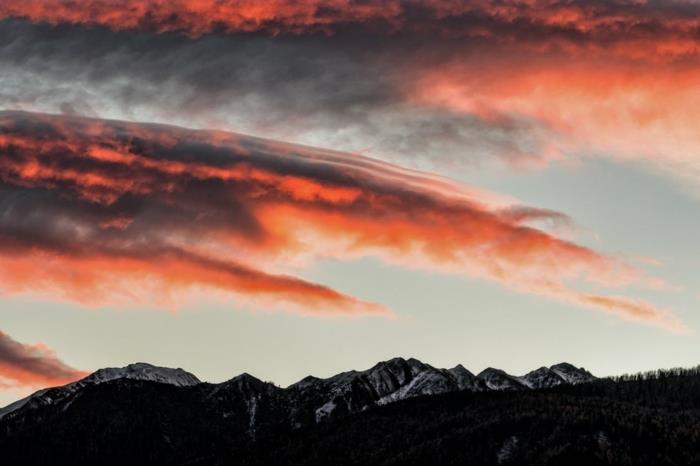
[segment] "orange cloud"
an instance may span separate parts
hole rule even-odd
[[[226,2],[218,0],[115,0],[108,2],[97,0],[5,0],[0,7],[0,17],[21,18],[53,24],[63,23],[104,26],[114,29],[144,29],[158,32],[177,31],[196,36],[217,31],[233,33],[245,32],[288,33],[300,34],[319,32],[332,33],[343,28],[365,26],[381,31],[422,33],[437,32],[447,37],[538,43],[544,35],[551,39],[550,46],[575,47],[585,44],[606,48],[617,47],[638,53],[653,52],[680,55],[697,52],[696,30],[700,24],[700,6],[689,0],[661,1],[653,0],[634,2],[619,0],[603,2],[592,0],[565,1],[559,0],[506,0],[502,1],[476,0],[457,1],[449,0],[372,0],[359,2],[350,0],[242,0]],[[655,37],[652,51],[648,46],[649,37]]]
[[[171,308],[183,290],[208,290],[254,297],[258,303],[270,307],[285,307],[308,315],[360,315],[365,314],[390,315],[390,311],[381,305],[365,302],[320,285],[314,284],[292,276],[268,274],[261,270],[238,264],[230,260],[225,261],[174,249],[159,253],[142,251],[137,254],[148,258],[130,257],[128,250],[112,255],[96,252],[76,257],[36,247],[20,256],[10,254],[0,258],[0,276],[3,290],[8,293],[40,292],[91,306],[155,301]]]
[[[700,166],[696,151],[700,144],[700,134],[696,129],[696,110],[700,104],[700,67],[696,58],[660,63],[654,61],[652,52],[650,59],[621,59],[610,54],[574,56],[560,53],[533,53],[521,50],[521,56],[514,56],[518,47],[493,50],[491,57],[468,55],[428,69],[415,69],[415,74],[403,83],[405,99],[417,106],[446,110],[455,114],[474,115],[486,121],[528,121],[540,129],[532,157],[512,157],[513,162],[546,162],[595,155],[602,155],[625,161],[641,161],[696,185],[700,180]]]
[[[534,220],[567,221],[562,214],[528,207],[505,206],[476,190],[460,189],[451,182],[359,156],[219,132],[188,130],[176,127],[17,112],[0,112],[0,281],[7,292],[44,291],[84,302],[108,302],[116,297],[139,300],[189,288],[214,289],[251,298],[267,298],[320,314],[389,313],[383,306],[365,302],[289,275],[287,262],[297,258],[374,256],[392,263],[494,280],[514,289],[599,309],[627,318],[675,329],[683,327],[669,313],[650,304],[577,291],[581,281],[599,287],[649,286],[650,279],[633,267],[609,256],[572,243],[529,225]]]
[[[58,359],[53,350],[42,344],[27,345],[16,341],[0,330],[0,387],[39,387],[63,385],[85,377],[88,373],[73,368]]]

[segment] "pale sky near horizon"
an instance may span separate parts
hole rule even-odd
[[[0,406],[47,385],[65,383],[93,370],[141,361],[189,370],[204,381],[221,382],[243,372],[286,386],[308,375],[324,377],[398,356],[413,357],[440,368],[462,364],[474,373],[493,366],[517,375],[565,360],[601,376],[700,364],[700,248],[700,134],[695,123],[700,101],[700,51],[691,24],[700,25],[700,7],[680,1],[629,8],[614,0],[598,11],[582,0],[556,11],[533,6],[505,9],[484,4],[446,13],[436,1],[420,0],[425,10],[417,17],[397,0],[392,10],[372,0],[362,12],[345,5],[324,15],[296,4],[227,15],[204,6],[181,25],[158,20],[172,17],[169,5],[144,4],[154,22],[138,26],[135,10],[74,16],[62,10],[24,10],[21,1],[0,8]],[[147,123],[229,131],[270,139],[265,141],[216,132],[197,132]],[[606,20],[614,20],[628,27],[612,30]],[[642,21],[659,27],[635,28]]]

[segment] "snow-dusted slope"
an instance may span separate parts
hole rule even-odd
[[[546,367],[541,367],[519,378],[521,382],[525,383],[528,387],[534,389],[551,388],[568,382],[553,370]]]
[[[486,385],[471,372],[461,365],[458,365],[453,368],[448,370],[448,371],[455,379],[460,390],[479,391],[483,391],[487,389]]]
[[[273,406],[281,411],[288,411],[291,425],[301,425],[320,421],[336,415],[360,412],[373,406],[382,405],[416,397],[463,391],[506,391],[548,388],[563,384],[578,384],[596,379],[589,372],[566,363],[540,368],[520,377],[511,375],[499,369],[488,368],[476,376],[460,365],[450,369],[435,368],[416,359],[395,358],[377,364],[364,371],[348,371],[323,379],[310,376],[284,389],[259,380],[246,373],[219,384],[199,386],[206,397],[229,407],[241,405],[249,418],[249,433],[254,434],[261,406]],[[25,408],[53,405],[68,407],[84,387],[125,379],[148,381],[180,387],[196,386],[202,383],[194,375],[181,369],[162,368],[145,363],[135,363],[122,368],[107,368],[99,370],[81,380],[62,387],[45,389],[0,410],[0,418]],[[224,415],[234,413],[228,407]]]
[[[548,367],[542,367],[527,374],[519,378],[523,382],[530,388],[535,389],[549,388],[564,384],[576,384],[590,382],[597,378],[583,368],[578,368],[568,363],[561,363]]]
[[[5,416],[25,406],[38,406],[52,404],[60,402],[67,402],[84,387],[120,379],[125,379],[149,381],[172,385],[180,387],[198,385],[201,381],[196,376],[179,368],[175,369],[155,366],[147,363],[134,363],[121,368],[103,368],[78,381],[59,387],[43,389],[25,398],[0,409],[0,418]]]
[[[573,384],[585,383],[590,382],[597,378],[583,368],[578,368],[568,363],[561,363],[552,366],[549,368],[563,379],[566,383]]]
[[[476,376],[484,382],[489,390],[500,391],[506,391],[521,390],[529,388],[520,378],[508,374],[502,370],[493,368],[487,368]]]
[[[196,376],[180,368],[175,369],[156,366],[146,363],[134,363],[121,368],[106,368],[100,369],[80,381],[76,382],[77,384],[98,383],[122,378],[136,380],[150,381],[173,385],[182,387],[195,385],[202,382]]]
[[[29,396],[14,402],[0,409],[0,419],[6,415],[21,408],[31,400],[37,399],[43,395],[50,390],[50,388],[46,388],[38,391]]]
[[[388,395],[383,397],[378,400],[378,404],[384,404],[417,396],[431,395],[465,390],[474,391],[481,391],[486,390],[486,386],[470,372],[460,365],[448,370],[444,369],[437,369],[431,366],[425,365],[425,369],[417,374],[407,383]]]
[[[389,402],[420,394],[420,390],[429,390],[427,386],[422,387],[415,385],[417,381],[436,371],[436,369],[415,359],[394,358],[377,364],[371,368],[364,371],[350,371],[341,373],[329,378],[323,379],[312,377],[307,377],[292,385],[287,389],[298,395],[300,404],[316,404],[316,418],[321,419],[327,417],[335,412],[357,412],[379,403]],[[388,398],[383,402],[379,401]]]
[[[324,379],[308,376],[287,389],[297,395],[299,405],[313,408],[316,423],[339,413],[349,413],[361,411],[375,405],[383,405],[418,396],[434,395],[459,391],[506,391],[548,388],[563,384],[576,383],[593,380],[594,377],[584,370],[565,363],[559,364],[550,368],[543,367],[520,377],[511,375],[499,369],[489,368],[483,371],[477,376],[460,365],[450,369],[439,369],[415,359],[394,358],[377,364],[371,368],[363,371],[349,371]]]
[[[307,399],[317,397],[321,403],[318,408],[317,417],[322,418],[339,408],[350,412],[363,410],[374,404],[384,404],[416,396],[443,393],[460,390],[474,385],[473,376],[465,369],[460,370],[456,368],[451,370],[438,369],[415,359],[394,358],[380,363],[365,371],[348,371],[326,379],[308,377],[290,386],[289,390],[301,392],[301,397]]]

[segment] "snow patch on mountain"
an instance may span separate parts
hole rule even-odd
[[[415,359],[394,358],[379,363],[364,371],[347,371],[325,379],[309,376],[290,386],[287,390],[293,390],[304,400],[314,406],[315,420],[319,422],[337,412],[358,412],[377,405],[384,405],[419,396],[426,396],[461,391],[506,391],[548,388],[580,380],[593,380],[593,376],[565,363],[549,368],[543,367],[520,377],[511,375],[499,369],[488,368],[476,376],[461,365],[456,366],[451,369],[439,369]]]
[[[90,385],[95,385],[115,380],[122,379],[149,381],[183,387],[196,385],[202,383],[197,377],[190,373],[179,368],[175,369],[156,366],[146,363],[133,363],[121,368],[106,368],[100,369],[84,378],[75,382],[59,387],[42,389],[27,397],[0,409],[0,419],[7,415],[24,407],[35,407],[63,402],[70,402],[71,398],[83,388]]]
[[[519,378],[519,380],[532,389],[538,389],[555,387],[556,386],[567,383],[565,379],[561,377],[558,373],[547,367],[541,367]]]
[[[127,365],[121,368],[106,368],[100,369],[80,381],[76,382],[77,384],[102,383],[108,381],[119,379],[128,379],[135,380],[150,381],[183,387],[196,385],[202,383],[196,376],[180,368],[176,369],[156,366],[146,363],[141,362]]]
[[[596,378],[584,369],[565,363],[540,368],[521,376],[513,376],[500,369],[489,368],[476,375],[460,365],[447,369],[436,368],[416,359],[393,358],[379,363],[364,371],[347,371],[325,379],[309,376],[285,389],[280,388],[244,373],[225,382],[204,387],[210,397],[244,401],[247,408],[249,434],[254,435],[262,397],[269,399],[286,400],[277,402],[290,404],[292,414],[290,424],[301,423],[308,412],[309,420],[318,422],[341,413],[356,413],[378,405],[383,405],[419,396],[426,396],[461,391],[479,392],[484,391],[503,391],[543,389],[565,384],[578,384],[592,381]],[[136,363],[120,368],[107,368],[99,370],[81,380],[65,386],[41,390],[0,410],[0,418],[22,409],[60,403],[65,410],[70,406],[72,397],[84,387],[124,379],[149,381],[180,387],[189,387],[201,384],[200,380],[185,370],[160,367],[145,363]]]
[[[332,400],[327,402],[315,411],[315,419],[316,423],[320,422],[324,419],[330,416],[337,407],[336,403]]]
[[[578,368],[568,363],[560,363],[550,367],[550,369],[562,378],[567,383],[572,384],[589,383],[597,378],[584,368]]]
[[[493,368],[487,368],[476,376],[485,383],[488,389],[496,391],[512,391],[530,388],[528,385],[519,378],[511,375],[502,370]]]

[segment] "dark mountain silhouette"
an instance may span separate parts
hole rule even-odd
[[[204,465],[293,464],[297,465],[348,464],[587,464],[700,464],[700,376],[696,370],[663,372],[615,379],[597,379],[585,370],[566,364],[539,369],[519,378],[491,368],[476,376],[460,366],[440,370],[416,360],[396,358],[363,371],[348,371],[327,379],[308,377],[284,389],[245,373],[221,384],[202,383],[188,372],[141,364],[101,371],[73,384],[43,391],[0,411],[0,450],[5,464],[19,465],[70,464],[189,464]]]

